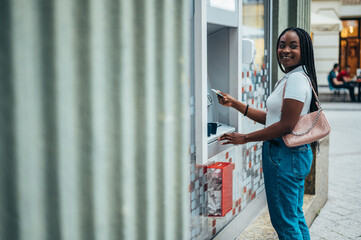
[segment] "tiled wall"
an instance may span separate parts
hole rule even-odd
[[[262,142],[251,142],[242,146],[242,159],[243,183],[244,203],[241,205],[243,209],[248,204],[258,195],[264,190],[262,170]],[[251,71],[243,72],[242,76],[243,80],[242,95],[242,101],[257,109],[266,110],[266,100],[269,94],[269,78],[266,74],[266,71],[264,67],[259,71]],[[263,125],[257,123],[247,118],[244,118],[242,127],[244,132],[252,132],[263,128]]]
[[[190,239],[210,239],[222,229],[244,209],[252,202],[257,195],[264,191],[264,182],[262,172],[262,142],[255,142],[239,146],[232,147],[216,155],[209,160],[209,164],[216,162],[231,162],[235,164],[233,172],[233,208],[223,217],[207,217],[207,200],[208,175],[206,167],[196,165],[195,153],[193,148],[190,163],[190,202],[191,220],[190,229],[191,227]],[[242,101],[248,104],[252,107],[265,110],[265,101],[269,93],[269,77],[266,73],[265,65],[258,71],[251,70],[242,73]],[[263,128],[263,126],[252,121],[239,114],[243,121],[242,132],[246,133]]]

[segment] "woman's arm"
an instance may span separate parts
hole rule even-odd
[[[227,141],[220,144],[243,144],[248,142],[257,141],[261,141],[273,139],[282,136],[291,132],[294,128],[298,120],[303,107],[304,103],[300,101],[292,99],[284,99],[282,111],[281,120],[278,122],[268,127],[261,130],[246,134],[236,133],[231,133],[222,135],[218,140],[221,141]]]
[[[218,96],[219,103],[223,105],[224,106],[232,107],[239,111],[240,113],[244,114],[246,110],[247,106],[247,105],[235,99],[228,94],[224,93],[220,93],[225,97],[223,98]],[[261,110],[249,107],[248,108],[246,116],[254,121],[264,125],[266,121],[266,112]]]
[[[247,113],[246,116],[254,121],[255,121],[261,124],[265,125],[266,119],[266,112],[255,108],[248,107]],[[247,106],[247,105],[236,100],[232,103],[232,107],[234,108],[243,114],[245,113]]]

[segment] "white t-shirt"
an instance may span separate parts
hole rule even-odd
[[[307,78],[304,74],[302,66],[299,66],[288,73],[279,81],[275,85],[276,87],[268,98],[266,102],[267,110],[265,128],[275,123],[280,121],[281,117],[281,111],[283,91],[285,82],[287,81],[284,98],[287,99],[294,99],[303,102],[304,104],[302,111],[300,116],[306,115],[309,111],[312,98],[312,89]]]

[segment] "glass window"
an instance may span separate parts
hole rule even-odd
[[[270,2],[262,0],[244,0],[242,6],[243,12],[242,19],[243,37],[255,41],[256,53],[253,64],[242,64],[242,101],[252,107],[266,111],[266,100],[270,91],[270,73],[270,49],[269,18]],[[261,163],[261,151],[255,151],[261,148],[261,143],[249,143],[242,146],[242,158],[257,165]],[[245,176],[249,176],[250,180],[253,184],[252,189],[257,192],[263,187],[263,175],[253,169],[253,168],[249,167],[243,170]],[[242,116],[242,132],[250,132],[262,129],[264,126]],[[248,204],[254,200],[251,194],[244,200],[242,199],[243,204]],[[247,190],[247,186],[242,186]]]
[[[342,20],[342,25],[341,38],[356,37],[358,37],[359,33],[359,24],[358,20]]]
[[[352,75],[356,74],[356,70],[358,67],[358,62],[359,44],[359,39],[348,39],[347,50],[347,64],[350,65],[351,69],[351,73]]]
[[[360,58],[359,63],[359,67],[357,68],[361,68],[361,41],[359,41],[359,60]]]
[[[341,69],[345,69],[346,63],[346,53],[347,41],[345,40],[341,40],[340,53],[340,67]]]
[[[254,66],[256,71],[261,69],[265,61],[265,29],[264,20],[265,16],[264,7],[264,1],[262,0],[257,1],[253,0],[251,1],[243,1],[243,37],[251,39],[255,41],[256,49],[256,53],[254,61]]]

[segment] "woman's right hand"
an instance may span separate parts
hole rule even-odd
[[[226,93],[220,92],[219,90],[219,94],[220,93],[225,97],[222,97],[218,95],[217,95],[219,103],[224,106],[231,107],[235,100],[233,97]]]

